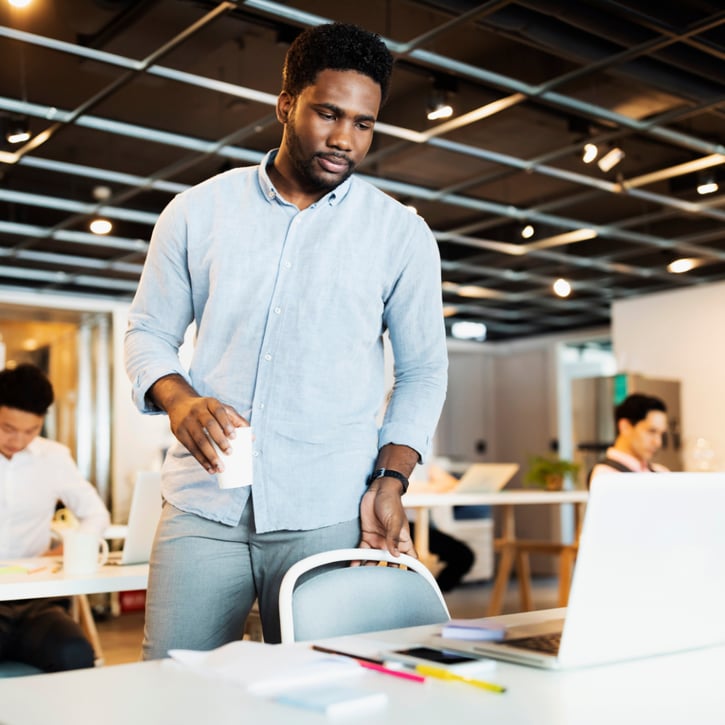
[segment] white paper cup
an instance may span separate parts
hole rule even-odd
[[[63,533],[63,568],[66,573],[74,575],[85,575],[94,573],[107,562],[109,551],[107,542],[103,539],[90,532],[75,530],[68,530]]]
[[[241,427],[235,429],[235,438],[230,439],[231,452],[227,455],[214,444],[224,468],[223,472],[216,474],[219,488],[226,489],[252,485],[253,481],[252,432],[252,427]]]

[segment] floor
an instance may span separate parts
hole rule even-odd
[[[104,661],[106,665],[119,664],[138,661],[143,633],[143,611],[133,611],[103,618],[96,623],[104,652]],[[492,584],[490,582],[465,584],[445,595],[446,601],[452,618],[469,618],[485,616],[485,610]],[[534,604],[538,610],[557,607],[557,583],[555,578],[534,578],[532,585]],[[503,607],[505,613],[520,611],[518,592],[515,581],[511,581]]]

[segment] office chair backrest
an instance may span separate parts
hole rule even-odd
[[[281,638],[283,643],[309,640],[449,621],[450,616],[441,592],[431,572],[419,561],[405,554],[395,558],[386,551],[367,549],[341,549],[322,553],[305,558],[291,567],[282,580],[279,599]],[[403,565],[408,569],[391,566],[331,567],[327,565],[354,561],[375,561]],[[314,570],[321,567],[327,567],[315,575]]]

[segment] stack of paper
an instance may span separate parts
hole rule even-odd
[[[171,650],[169,654],[172,660],[205,676],[236,682],[256,694],[272,694],[293,688],[311,685],[322,685],[344,678],[360,675],[366,671],[353,659],[320,653],[310,649],[283,645],[273,645],[245,640],[233,642],[210,651],[182,650]]]
[[[506,630],[504,626],[495,624],[486,619],[453,619],[442,626],[441,636],[444,638],[470,640],[492,640],[499,641],[505,638]]]

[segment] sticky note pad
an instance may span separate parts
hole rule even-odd
[[[353,715],[357,715],[384,707],[389,699],[384,692],[375,692],[347,686],[328,686],[323,687],[299,689],[279,694],[274,698],[276,702],[321,712],[331,718],[338,718]]]

